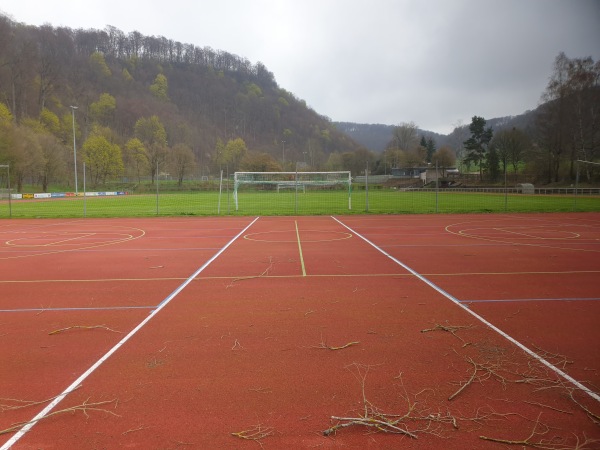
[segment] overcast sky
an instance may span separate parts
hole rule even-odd
[[[458,123],[469,124],[473,115],[491,118],[519,114],[536,107],[548,81],[555,57],[563,50],[569,58],[591,56],[596,61],[600,59],[600,0],[166,0],[2,0],[0,10],[15,21],[30,24],[102,29],[111,24],[126,33],[134,31],[229,52],[248,59],[253,63],[260,61],[274,74],[279,86],[291,92],[319,113],[337,121],[395,124],[412,121],[423,129],[448,134]]]

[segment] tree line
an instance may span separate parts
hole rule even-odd
[[[262,63],[251,64],[248,60],[229,53],[134,32],[126,34],[111,26],[103,30],[76,30],[46,25],[37,27],[19,24],[0,14],[0,164],[11,164],[12,185],[19,189],[25,184],[35,184],[46,190],[52,183],[74,190],[75,174],[81,179],[84,162],[90,184],[99,186],[115,180],[138,181],[168,174],[180,182],[187,176],[216,176],[221,169],[230,172],[244,167],[257,166],[294,170],[299,165],[324,170],[331,153],[352,152],[360,147],[333,126],[329,119],[318,114],[291,93],[279,87],[273,76]]]
[[[470,125],[454,129],[454,148],[447,147],[451,154],[448,160],[444,155],[441,164],[439,154],[434,159],[433,147],[423,139],[416,145],[416,126],[412,124],[401,124],[394,130],[394,137],[385,153],[397,164],[416,165],[437,162],[442,167],[456,162],[466,173],[476,169],[480,181],[496,183],[510,170],[512,177],[539,183],[574,183],[578,175],[577,171],[578,161],[598,162],[600,158],[600,61],[596,62],[590,57],[578,58],[568,58],[562,51],[555,59],[553,69],[546,88],[541,97],[541,105],[533,112],[527,115],[530,119],[522,128],[514,125],[492,128],[483,117],[473,116]],[[579,167],[580,181],[591,183],[600,181],[600,171],[597,165],[581,163]]]

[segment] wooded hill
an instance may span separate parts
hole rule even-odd
[[[0,162],[10,163],[16,186],[24,182],[41,183],[72,182],[73,118],[79,156],[99,183],[108,178],[154,176],[156,163],[162,171],[216,175],[220,168],[231,172],[245,165],[252,170],[294,170],[297,162],[316,170],[327,168],[330,155],[358,151],[360,146],[299,99],[278,85],[272,73],[260,62],[253,63],[242,57],[220,50],[177,42],[161,36],[145,36],[135,31],[127,34],[112,26],[99,30],[27,26],[0,15]],[[97,159],[120,159],[121,163],[113,160],[111,168]],[[50,159],[57,159],[52,167],[43,165]],[[51,147],[48,143],[49,135],[57,139]],[[99,152],[109,153],[110,157],[93,154]],[[85,146],[93,136],[97,141]]]

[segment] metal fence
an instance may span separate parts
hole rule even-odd
[[[536,188],[533,194],[524,194],[517,188],[391,188],[383,186],[353,183],[349,203],[347,190],[327,189],[310,189],[300,185],[297,189],[271,190],[257,188],[239,193],[239,209],[236,210],[233,198],[233,182],[224,180],[202,190],[186,191],[167,190],[159,184],[155,189],[142,194],[136,194],[125,191],[114,192],[47,193],[19,195],[14,193],[9,197],[6,191],[0,200],[0,218],[77,217],[192,216],[225,215],[275,215],[382,214],[509,212],[600,211],[600,188]]]

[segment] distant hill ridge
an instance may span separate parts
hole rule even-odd
[[[332,122],[341,131],[346,134],[359,144],[374,152],[383,152],[392,139],[394,129],[397,125],[375,124],[365,124],[349,122]],[[535,118],[535,114],[537,110],[532,111],[528,111],[520,115],[487,119],[487,125],[491,127],[495,131],[513,127],[528,130],[532,125]],[[455,129],[450,133],[446,135],[422,129],[418,129],[419,136],[423,136],[427,139],[432,138],[435,142],[437,148],[446,145],[454,148],[468,137],[468,131],[469,123]]]

